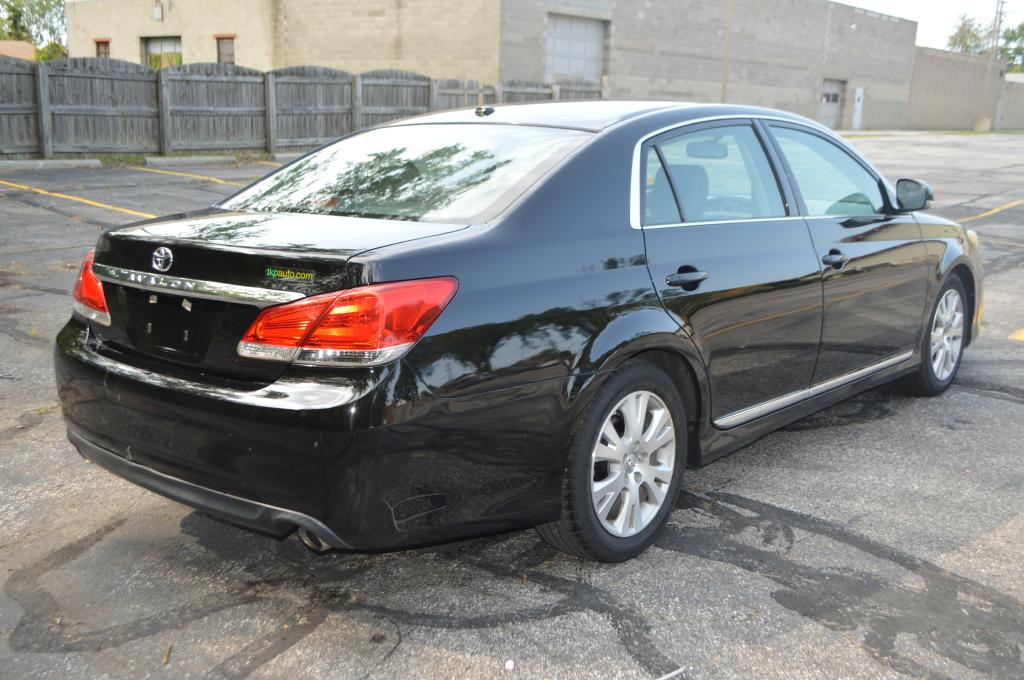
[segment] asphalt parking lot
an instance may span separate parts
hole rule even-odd
[[[257,163],[153,172],[128,167],[0,173],[0,650],[0,678],[193,677],[263,678],[506,677],[712,678],[1022,678],[1024,669],[1024,135],[897,135],[852,138],[887,175],[924,178],[936,187],[935,213],[969,222],[979,232],[987,268],[984,335],[968,350],[956,385],[938,399],[915,399],[886,386],[809,417],[709,466],[688,472],[682,500],[656,547],[625,565],[597,565],[556,553],[530,530],[418,550],[369,555],[313,555],[292,538],[282,542],[232,527],[119,480],[81,459],[66,440],[53,385],[50,356],[53,338],[70,313],[69,291],[81,259],[103,228],[140,217],[203,207],[271,168]]]

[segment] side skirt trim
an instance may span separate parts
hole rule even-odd
[[[906,351],[865,367],[791,393],[733,412],[712,420],[713,425],[720,429],[728,429],[744,424],[853,382],[911,359],[914,351]]]

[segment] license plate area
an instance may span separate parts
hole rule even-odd
[[[226,302],[188,298],[184,296],[122,287],[124,305],[127,310],[128,332],[133,346],[143,352],[161,355],[181,361],[192,363],[201,361],[210,345],[226,309]]]

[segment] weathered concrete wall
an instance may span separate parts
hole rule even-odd
[[[1002,115],[997,125],[999,129],[1016,130],[1024,130],[1024,82],[1006,82],[1003,91],[1001,111]]]
[[[153,3],[136,0],[67,0],[66,11],[69,57],[96,57],[94,39],[110,39],[110,58],[141,63],[141,37],[181,36],[183,62],[217,62],[216,34],[235,34],[235,64],[266,70],[273,69],[273,0],[178,0],[163,3],[163,21],[153,20]]]
[[[980,117],[995,118],[997,99],[1003,93],[1002,118],[996,125],[1023,128],[1024,107],[1017,88],[1003,90],[999,72],[986,59],[915,47],[916,23],[824,0],[734,0],[731,23],[724,2],[708,3],[701,0],[176,0],[163,2],[163,21],[153,20],[153,3],[136,0],[67,0],[69,55],[95,56],[94,39],[110,39],[111,58],[140,62],[140,37],[181,36],[184,62],[216,62],[216,34],[235,34],[236,63],[264,70],[291,65],[316,64],[357,72],[382,68],[405,69],[440,78],[469,78],[488,84],[512,80],[544,80],[549,16],[555,13],[606,21],[604,95],[615,98],[721,101],[728,45],[726,101],[780,108],[819,118],[822,86],[824,79],[844,82],[840,127],[853,127],[855,91],[864,88],[861,128],[974,128]]]
[[[854,92],[857,87],[864,87],[863,128],[903,127],[906,122],[917,23],[821,0],[781,0],[767,5],[760,0],[734,0],[726,101],[771,106],[817,118],[822,79],[846,81],[842,119],[844,128],[852,125]],[[654,2],[644,0],[503,0],[501,79],[543,79],[547,16],[553,12],[608,20],[607,81],[609,97],[720,101],[725,60],[726,4],[686,0]]]
[[[913,129],[973,129],[983,117],[994,121],[998,99],[1003,88],[1004,66],[983,57],[974,57],[918,46],[915,50],[915,63],[910,98],[908,126]]]

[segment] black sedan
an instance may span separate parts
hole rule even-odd
[[[963,350],[981,330],[982,276],[975,235],[954,223],[925,213],[932,191],[924,182],[901,179],[894,187],[839,137],[807,119],[783,112],[749,107],[623,102],[577,102],[488,107],[423,116],[356,133],[305,156],[209,209],[107,231],[84,262],[74,294],[74,313],[55,345],[57,382],[70,439],[84,456],[139,485],[231,521],[280,536],[295,530],[312,549],[376,550],[532,526],[550,543],[572,554],[604,561],[626,560],[651,544],[676,502],[685,466],[706,463],[798,418],[892,379],[919,395],[938,395],[954,381]]]

